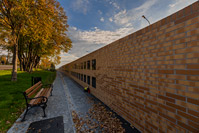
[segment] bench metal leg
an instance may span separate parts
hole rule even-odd
[[[43,111],[44,115],[43,117],[46,117],[45,109],[47,106],[45,103],[44,106],[42,106]]]
[[[51,91],[51,97],[52,95],[53,88]]]
[[[52,87],[51,91],[51,95],[52,97],[53,86],[52,84],[51,89]]]
[[[27,106],[26,111],[24,115],[22,120],[21,121],[22,123],[25,119],[26,115],[29,110]]]

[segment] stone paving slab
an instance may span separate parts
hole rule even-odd
[[[63,116],[64,126],[64,132],[68,133],[72,133],[76,131],[74,131],[73,123],[71,115],[69,108],[68,101],[66,94],[66,89],[68,88],[64,88],[63,83],[62,79],[61,81],[60,73],[58,72],[57,71],[57,75],[53,85],[53,91],[52,93],[53,95],[49,97],[49,100],[47,104],[46,113],[47,117],[41,117],[43,116],[43,112],[41,108],[40,107],[32,108],[28,113],[26,116],[26,121],[22,122],[20,122],[21,119],[24,113],[20,116],[14,124],[8,131],[8,133],[25,133],[32,122],[34,122],[51,118],[61,116]]]

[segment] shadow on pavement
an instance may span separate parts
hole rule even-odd
[[[31,123],[27,131],[27,133],[40,133],[38,132],[45,133],[64,133],[64,129],[63,116],[58,116],[60,117],[56,117],[44,120],[38,121]]]

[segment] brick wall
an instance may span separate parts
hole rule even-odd
[[[83,86],[88,86],[87,81],[89,75],[91,92],[94,95],[129,122],[139,130],[145,132],[184,132],[188,131],[195,132],[199,132],[199,2],[196,2],[191,5],[147,27],[114,42],[73,62],[62,67],[63,71]],[[90,61],[90,70],[84,68],[84,62],[85,62]],[[92,70],[92,59],[96,59],[96,70]],[[92,77],[96,77],[96,88],[92,87]],[[86,76],[86,83],[83,81]],[[81,73],[82,75],[82,81],[81,81]]]

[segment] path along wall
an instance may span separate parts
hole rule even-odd
[[[199,132],[199,2],[196,2],[191,5],[147,27],[114,42],[98,50],[62,67],[62,70],[81,85],[85,86],[89,85],[92,94],[98,98],[134,126],[141,131],[148,132],[184,132],[188,131],[195,132]]]
[[[0,65],[0,70],[8,70],[12,69],[13,66],[11,65]]]

